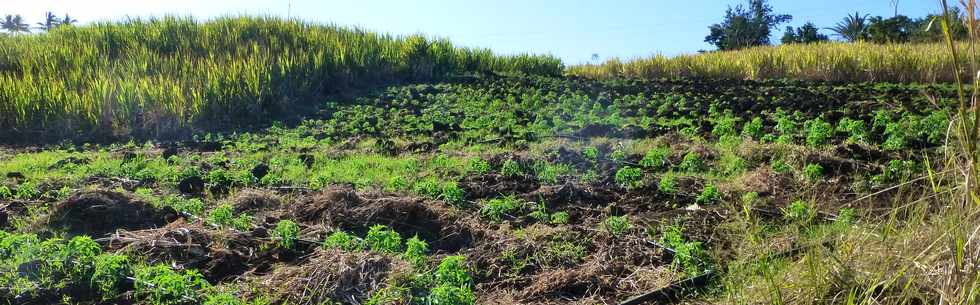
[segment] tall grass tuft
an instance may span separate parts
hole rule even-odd
[[[559,59],[551,56],[520,55],[499,56],[486,49],[457,47],[447,40],[430,38],[420,35],[394,36],[334,25],[319,25],[273,17],[227,17],[201,23],[190,18],[167,17],[156,19],[106,22],[77,27],[62,27],[43,34],[0,36],[0,130],[6,131],[0,138],[23,137],[42,135],[71,136],[79,133],[103,136],[136,135],[161,136],[190,126],[201,127],[236,125],[292,111],[296,107],[322,102],[324,96],[363,86],[393,81],[424,80],[462,73],[488,72],[560,75],[564,67]]]
[[[590,64],[573,66],[568,69],[569,74],[593,78],[609,78],[622,77],[655,79],[660,78],[697,78],[762,80],[767,79],[795,79],[838,82],[888,82],[911,83],[955,82],[954,63],[951,58],[935,55],[947,52],[946,45],[941,43],[930,43],[916,44],[912,43],[892,44],[826,42],[811,44],[795,44],[757,47],[734,51],[719,51],[670,57],[662,55],[628,60],[612,59],[602,64]],[[966,51],[970,46],[966,43],[956,43],[957,50]],[[958,63],[965,63],[966,59],[960,58]]]

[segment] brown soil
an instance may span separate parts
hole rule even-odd
[[[170,208],[160,209],[155,208],[146,203],[121,193],[99,190],[101,191],[88,191],[76,194],[52,207],[47,224],[49,228],[66,232],[72,235],[87,235],[95,237],[103,236],[118,230],[136,230],[160,227],[177,218],[177,213]]]

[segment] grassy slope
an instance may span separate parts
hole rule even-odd
[[[56,29],[47,34],[0,36],[0,129],[7,130],[2,137],[35,139],[42,135],[61,137],[91,134],[96,136],[165,135],[195,127],[239,126],[280,114],[293,112],[299,107],[320,104],[327,95],[394,81],[435,79],[451,74],[483,72],[515,72],[550,75],[560,74],[563,67],[558,59],[547,56],[498,56],[485,49],[460,48],[443,39],[432,39],[420,36],[396,37],[352,28],[319,25],[267,17],[222,18],[205,22],[169,17],[162,19],[125,21]]]

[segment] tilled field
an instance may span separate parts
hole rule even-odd
[[[926,108],[921,102],[951,94],[946,87],[765,82],[731,83],[684,81],[595,81],[530,77],[477,77],[441,83],[397,86],[354,100],[328,103],[321,118],[251,133],[206,134],[185,142],[9,147],[0,152],[0,269],[1,299],[12,304],[47,304],[63,301],[94,304],[468,304],[589,304],[626,302],[711,302],[745,262],[777,261],[792,265],[814,249],[836,250],[842,228],[879,219],[897,200],[924,192],[931,185],[917,176],[934,167],[929,158],[944,139],[949,114],[941,104]]]

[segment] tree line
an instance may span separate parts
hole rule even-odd
[[[31,25],[19,14],[13,15],[7,14],[0,23],[0,29],[4,30],[11,34],[24,33],[29,33],[32,29]],[[69,26],[79,22],[67,14],[60,18],[50,11],[45,14],[44,20],[36,23],[33,29],[48,31],[61,26]]]
[[[935,14],[930,14],[923,17],[914,18],[898,14],[889,18],[856,12],[852,15],[848,15],[835,25],[823,28],[831,32],[839,40],[850,42],[894,43],[943,41],[944,37],[937,20],[942,16]],[[735,50],[754,46],[769,45],[772,30],[781,24],[791,21],[792,15],[775,13],[768,0],[748,0],[747,6],[740,4],[733,7],[729,6],[722,22],[709,26],[709,32],[704,41],[713,45],[719,50]],[[797,28],[787,26],[780,41],[784,44],[799,43],[811,43],[831,40],[830,36],[820,33],[821,28],[812,22],[808,22]],[[967,37],[967,26],[963,23],[953,23],[952,32],[957,39]],[[963,18],[963,11],[954,8],[952,13]]]

